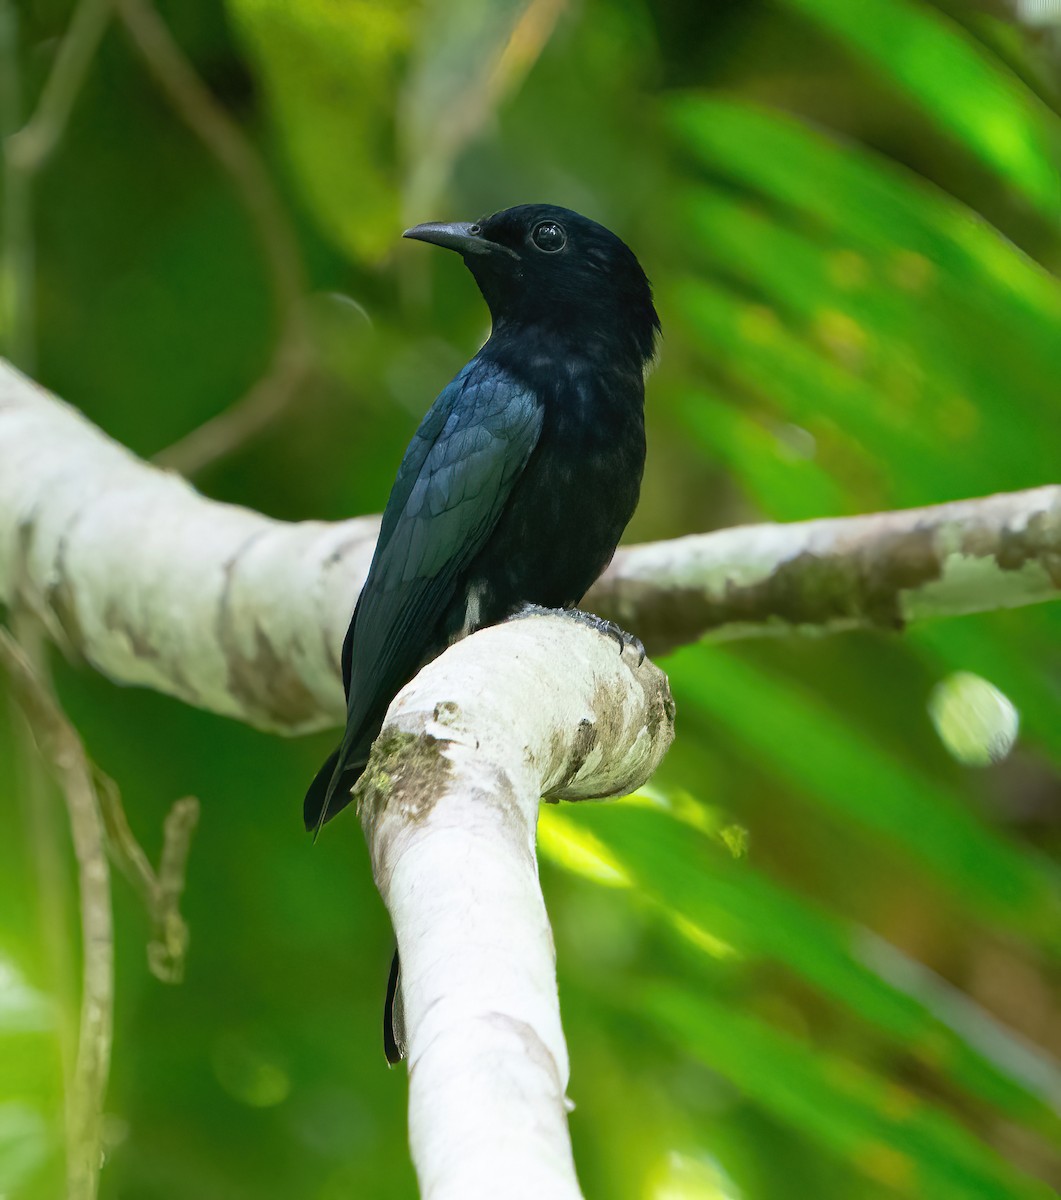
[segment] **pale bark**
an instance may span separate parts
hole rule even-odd
[[[859,628],[898,631],[911,621],[1030,605],[1061,597],[1061,486],[1053,485],[921,508],[796,523],[743,526],[622,549],[586,601],[589,606],[636,630],[650,652],[660,653],[704,637],[721,640],[780,634],[823,634]]]
[[[574,1200],[579,1194],[566,1123],[567,1054],[559,1014],[552,938],[537,875],[535,831],[539,799],[587,799],[627,793],[648,779],[670,744],[674,711],[665,677],[656,667],[585,625],[565,617],[536,615],[482,631],[457,644],[428,666],[394,701],[362,782],[355,791],[379,889],[391,914],[401,954],[403,1007],[408,1044],[411,1146],[424,1200]]]
[[[36,612],[54,636],[117,682],[150,686],[196,705],[265,727],[295,733],[337,724],[344,713],[337,658],[353,603],[371,557],[378,521],[374,516],[337,524],[276,522],[244,508],[208,501],[180,477],[146,464],[102,434],[81,415],[0,362],[0,601]]]
[[[294,734],[337,724],[344,714],[337,659],[349,616],[371,559],[379,518],[364,517],[334,524],[278,522],[246,509],[206,500],[180,478],[144,463],[109,439],[72,409],[0,361],[0,602],[32,608],[56,636],[118,682],[143,684],[265,728]],[[652,654],[707,636],[719,638],[866,627],[896,629],[905,621],[1035,603],[1061,595],[1061,487],[1055,486],[922,509],[793,524],[742,527],[622,549],[584,604],[638,634]]]

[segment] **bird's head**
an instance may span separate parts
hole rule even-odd
[[[488,304],[496,328],[531,327],[589,347],[599,344],[604,352],[629,353],[642,365],[652,359],[660,327],[648,279],[628,245],[602,225],[571,210],[548,204],[526,204],[503,210],[472,223],[426,223],[407,230],[403,236],[439,245],[460,252]]]

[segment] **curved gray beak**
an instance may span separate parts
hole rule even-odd
[[[431,222],[418,225],[405,231],[402,237],[430,243],[466,254],[486,254],[499,247],[476,233],[471,232],[473,225],[465,222],[445,223]]]
[[[402,237],[426,242],[457,251],[463,255],[503,254],[520,261],[520,255],[510,247],[490,240],[477,233],[472,233],[473,225],[465,222],[445,223],[432,222],[419,225],[405,231]]]

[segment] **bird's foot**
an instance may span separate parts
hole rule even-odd
[[[510,619],[516,619],[536,615],[556,615],[575,620],[590,627],[607,636],[616,640],[621,655],[628,646],[638,654],[638,667],[643,663],[646,656],[645,647],[639,638],[623,629],[615,622],[576,608],[551,608],[529,603],[515,611]]]
[[[643,663],[646,656],[645,648],[640,639],[614,622],[591,613],[576,609],[569,611],[569,615],[603,634],[616,640],[619,648],[620,656],[628,647],[637,653],[639,666]]]

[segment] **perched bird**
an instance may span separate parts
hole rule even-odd
[[[341,745],[318,772],[305,797],[306,828],[316,831],[349,802],[391,700],[425,663],[459,638],[530,607],[573,609],[610,560],[638,500],[645,455],[643,379],[660,329],[649,282],[630,248],[602,225],[565,208],[532,203],[500,211],[475,223],[423,223],[403,235],[460,252],[490,309],[493,330],[487,342],[436,399],[407,448],[387,503],[372,563],[346,636],[341,657],[348,721]]]

